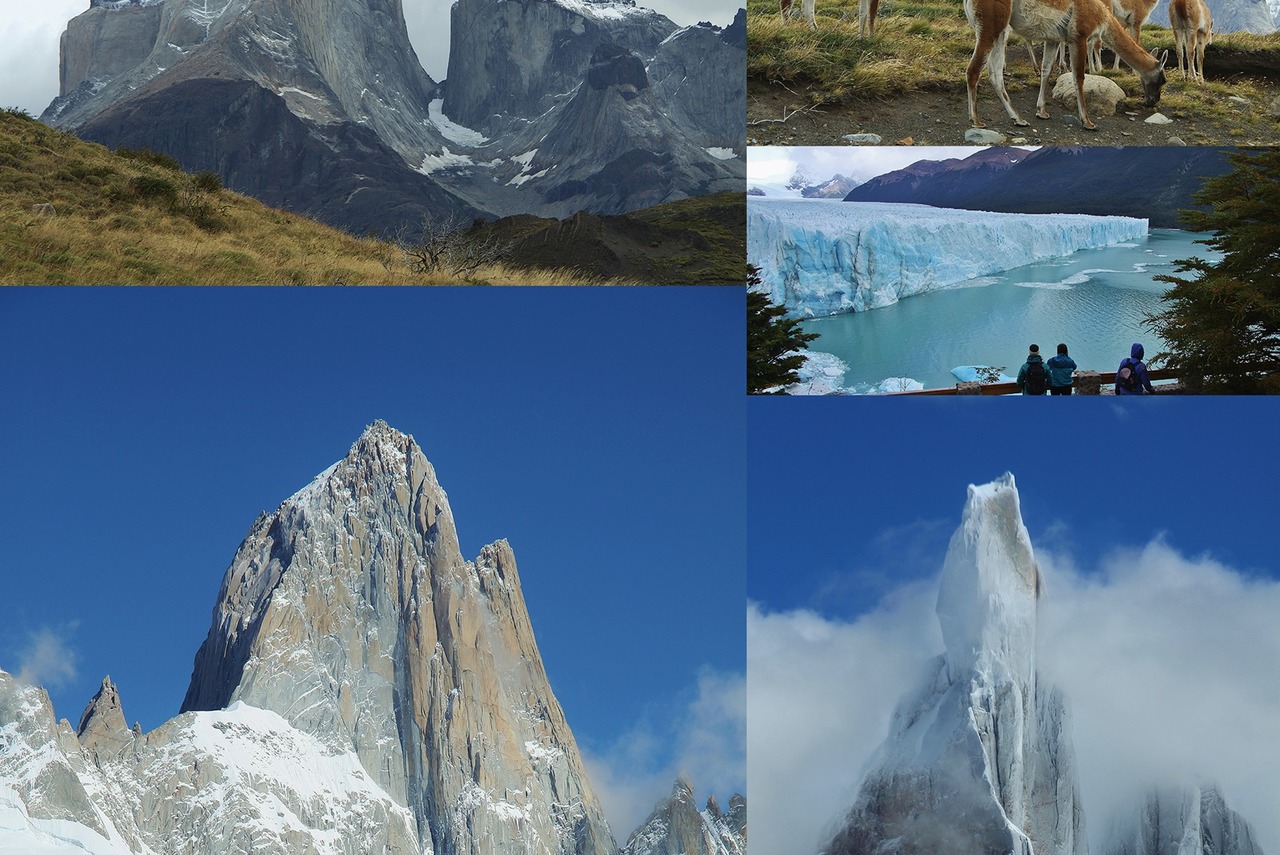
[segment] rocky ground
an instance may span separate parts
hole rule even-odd
[[[748,139],[750,145],[848,145],[844,135],[871,133],[881,136],[883,144],[966,145],[965,133],[970,130],[964,90],[959,84],[954,91],[922,91],[899,95],[890,100],[854,102],[795,111],[805,100],[785,87],[753,79],[748,86]],[[1165,111],[1143,107],[1140,98],[1130,98],[1120,104],[1114,116],[1094,116],[1099,130],[1087,131],[1081,125],[1074,110],[1051,104],[1048,121],[1035,118],[1035,89],[1010,90],[1014,106],[1032,126],[1018,127],[1008,118],[985,80],[979,89],[978,111],[990,130],[1003,134],[1010,145],[1112,145],[1157,146],[1185,144],[1198,145],[1254,143],[1280,145],[1280,117],[1273,119],[1270,136],[1259,139],[1240,139],[1229,115],[1195,115],[1179,109]],[[1266,105],[1232,103],[1231,110],[1266,110]],[[1144,121],[1157,112],[1169,119],[1169,124],[1151,124]],[[788,115],[787,121],[772,121]],[[1169,86],[1183,86],[1179,80]]]
[[[1013,105],[1031,125],[1019,128],[1007,117],[985,73],[978,88],[978,113],[989,129],[1003,135],[1007,144],[1024,145],[1280,145],[1280,65],[1273,50],[1220,50],[1215,54],[1213,67],[1206,67],[1211,86],[1183,82],[1175,69],[1166,69],[1169,78],[1156,108],[1144,108],[1136,76],[1123,75],[1116,78],[1130,98],[1120,101],[1114,114],[1107,114],[1092,100],[1090,111],[1099,128],[1090,132],[1081,126],[1074,106],[1050,102],[1047,121],[1034,117],[1038,87],[1006,78]],[[876,134],[883,144],[948,145],[976,144],[964,136],[969,129],[964,82],[958,75],[954,83],[899,92],[885,99],[858,99],[816,106],[803,86],[751,77],[748,88],[748,140],[750,145],[847,145],[846,134]],[[1156,124],[1146,121],[1157,113],[1170,121]],[[1025,57],[1011,54],[1011,63],[1025,63]]]

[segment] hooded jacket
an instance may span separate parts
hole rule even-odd
[[[1154,390],[1151,384],[1146,366],[1143,362],[1144,352],[1143,344],[1134,343],[1131,348],[1131,355],[1122,360],[1118,368],[1116,376],[1115,391],[1117,395],[1143,394],[1144,389],[1147,394],[1154,394]],[[1139,389],[1135,391],[1124,389],[1120,383],[1120,371],[1127,366],[1132,366],[1137,378]]]
[[[1058,354],[1045,361],[1049,371],[1049,382],[1051,387],[1067,387],[1073,385],[1073,372],[1078,366],[1067,354]]]

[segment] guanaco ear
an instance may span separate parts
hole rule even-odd
[[[1166,65],[1169,54],[1168,49],[1164,49],[1157,58],[1162,66]]]

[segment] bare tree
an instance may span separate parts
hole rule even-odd
[[[456,212],[445,216],[425,215],[420,235],[409,236],[402,230],[396,237],[396,242],[404,254],[409,268],[419,274],[443,273],[466,277],[482,267],[499,263],[510,253],[511,243],[500,239],[493,230],[481,228],[478,223],[470,223]]]

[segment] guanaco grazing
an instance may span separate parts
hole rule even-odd
[[[1212,25],[1211,16],[1204,0],[1171,0],[1169,8],[1170,23],[1175,35],[1175,43],[1179,68],[1185,81],[1190,71],[1190,79],[1204,82],[1203,63],[1205,46],[1212,42]],[[1186,56],[1186,66],[1184,69],[1184,52]]]
[[[1078,98],[1079,115],[1084,128],[1094,131],[1098,127],[1087,115],[1084,86],[1088,39],[1097,37],[1136,70],[1143,86],[1145,106],[1150,107],[1158,103],[1165,77],[1162,58],[1156,58],[1142,49],[1125,30],[1104,0],[964,0],[966,15],[975,32],[975,49],[967,68],[968,104],[971,124],[976,127],[984,127],[976,112],[977,83],[984,65],[988,68],[993,88],[1015,125],[1028,126],[1012,106],[1003,81],[1006,42],[1009,28],[1030,41],[1065,42],[1069,49]],[[1054,62],[1041,62],[1041,83],[1036,116],[1043,119],[1049,118],[1045,105],[1049,77]]]
[[[1135,42],[1140,42],[1140,34],[1141,28],[1148,18],[1157,3],[1157,0],[1111,0],[1112,10],[1116,17],[1130,32]],[[1090,70],[1101,70],[1101,44],[1096,42],[1091,45],[1090,58]],[[1120,64],[1120,55],[1116,54],[1113,68],[1118,71]]]
[[[879,0],[859,0],[859,38],[865,38],[870,35],[874,35],[874,25],[878,10]],[[815,0],[801,0],[802,17],[816,30],[816,21],[814,12]],[[793,14],[793,0],[780,0],[780,13],[784,20]]]

